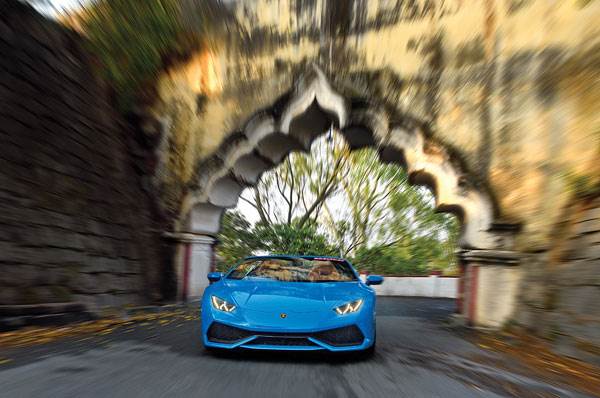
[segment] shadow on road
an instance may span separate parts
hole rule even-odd
[[[234,350],[213,351],[203,350],[202,355],[209,356],[213,358],[235,361],[270,362],[271,363],[292,363],[296,364],[301,363],[308,364],[312,363],[343,364],[355,363],[368,361],[374,358],[357,352],[346,353],[338,352],[330,352],[325,350],[311,351],[275,351],[261,350],[240,349]]]

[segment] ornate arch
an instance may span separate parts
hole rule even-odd
[[[220,219],[225,209],[234,207],[243,189],[256,184],[263,172],[279,164],[293,150],[308,150],[313,140],[325,132],[332,122],[337,124],[352,149],[370,146],[377,148],[383,161],[399,163],[406,168],[412,183],[428,186],[435,194],[437,211],[456,213],[460,217],[462,226],[459,244],[464,248],[490,249],[496,247],[496,242],[490,230],[493,220],[493,205],[489,194],[470,185],[466,175],[443,147],[428,140],[419,128],[391,125],[389,116],[384,110],[367,105],[354,106],[333,89],[322,71],[315,66],[298,80],[290,95],[285,101],[283,112],[265,111],[256,114],[246,125],[243,131],[232,134],[224,141],[215,154],[198,166],[197,176],[190,188],[190,194],[183,206],[182,219],[188,220],[184,229],[199,233],[216,234],[219,230]]]

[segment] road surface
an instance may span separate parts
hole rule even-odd
[[[453,301],[436,299],[385,298],[379,297],[377,309],[378,348],[374,358],[361,361],[343,357],[333,358],[326,354],[301,355],[297,353],[254,353],[222,357],[216,357],[204,351],[198,337],[199,323],[195,316],[181,316],[168,320],[146,322],[116,329],[104,335],[70,337],[50,343],[24,348],[4,349],[0,356],[11,359],[0,366],[0,397],[7,397],[226,397],[453,397],[585,397],[563,386],[555,386],[520,373],[513,373],[488,365],[501,360],[500,355],[480,348],[462,336],[466,332],[448,327],[446,321],[453,309]]]

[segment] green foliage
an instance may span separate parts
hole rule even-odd
[[[136,97],[146,84],[156,78],[169,59],[180,57],[189,53],[191,49],[198,47],[198,38],[183,27],[181,4],[180,0],[98,0],[84,8],[80,16],[82,28],[88,39],[90,49],[98,58],[102,65],[101,69],[117,94],[118,105],[124,112],[131,108]]]
[[[238,212],[233,210],[225,213],[223,217],[221,231],[219,237],[220,244],[217,247],[217,269],[220,271],[225,271],[242,258],[252,255],[254,251],[258,249],[258,241],[253,233],[251,224]]]
[[[224,272],[242,258],[259,252],[304,255],[312,254],[329,255],[339,255],[339,248],[332,243],[332,239],[325,234],[319,232],[317,223],[300,226],[295,222],[288,224],[283,223],[270,225],[258,223],[253,227],[239,211],[232,210],[225,214],[220,235],[220,243],[217,249],[217,269]],[[458,234],[458,223],[454,217],[437,214],[444,223],[439,228],[447,234],[445,238],[430,234],[424,235],[406,234],[402,240],[395,241],[391,244],[378,244],[371,246],[364,245],[357,248],[351,260],[357,269],[379,274],[425,275],[434,270],[443,270],[450,274],[454,265],[454,253],[455,241]]]
[[[410,237],[407,242],[399,242],[392,245],[377,245],[369,248],[365,247],[360,248],[352,259],[353,263],[357,269],[369,271],[371,273],[381,274],[412,275],[426,275],[434,270],[449,269],[449,264],[453,264],[452,254],[445,250],[445,246],[438,240],[429,236]]]
[[[435,213],[433,196],[426,188],[409,186],[407,173],[397,165],[380,163],[377,152],[371,149],[349,152],[340,136],[333,135],[332,140],[321,140],[314,143],[310,154],[295,153],[281,165],[263,176],[252,197],[244,197],[243,201],[255,209],[260,219],[253,227],[237,212],[239,228],[230,228],[232,218],[225,217],[220,258],[228,258],[229,265],[252,252],[261,251],[271,253],[337,255],[350,258],[357,268],[380,274],[424,275],[435,269],[450,273],[455,267],[454,251],[459,231],[457,219],[452,215]],[[235,240],[225,237],[235,233]]]
[[[336,251],[328,242],[328,237],[317,231],[317,227],[314,223],[301,225],[296,222],[291,224],[280,224],[270,225],[258,224],[254,231],[259,242],[258,247],[265,252],[298,255],[308,255],[312,254],[323,255],[335,255]]]
[[[309,255],[310,254],[335,255],[335,249],[328,244],[328,237],[318,232],[315,223],[301,225],[297,222],[290,224],[280,224],[268,225],[259,223],[252,227],[242,214],[234,210],[226,213],[222,222],[222,227],[219,237],[220,242],[217,248],[217,270],[225,271],[238,261],[248,256],[261,252],[273,254]]]
[[[365,270],[371,273],[380,274],[388,274],[423,275],[427,273],[427,269],[421,265],[414,262],[406,254],[394,247],[384,247],[377,246],[370,248],[362,248],[358,251],[356,256],[351,260],[358,270]]]

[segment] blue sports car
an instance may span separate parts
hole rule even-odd
[[[238,348],[268,350],[302,350],[361,351],[367,354],[375,350],[375,292],[369,285],[382,284],[383,277],[372,275],[363,283],[350,263],[342,258],[310,256],[288,256],[278,255],[249,257],[237,264],[227,274],[211,273],[207,276],[212,284],[205,290],[202,302],[202,332],[204,346],[209,349],[231,349]]]

